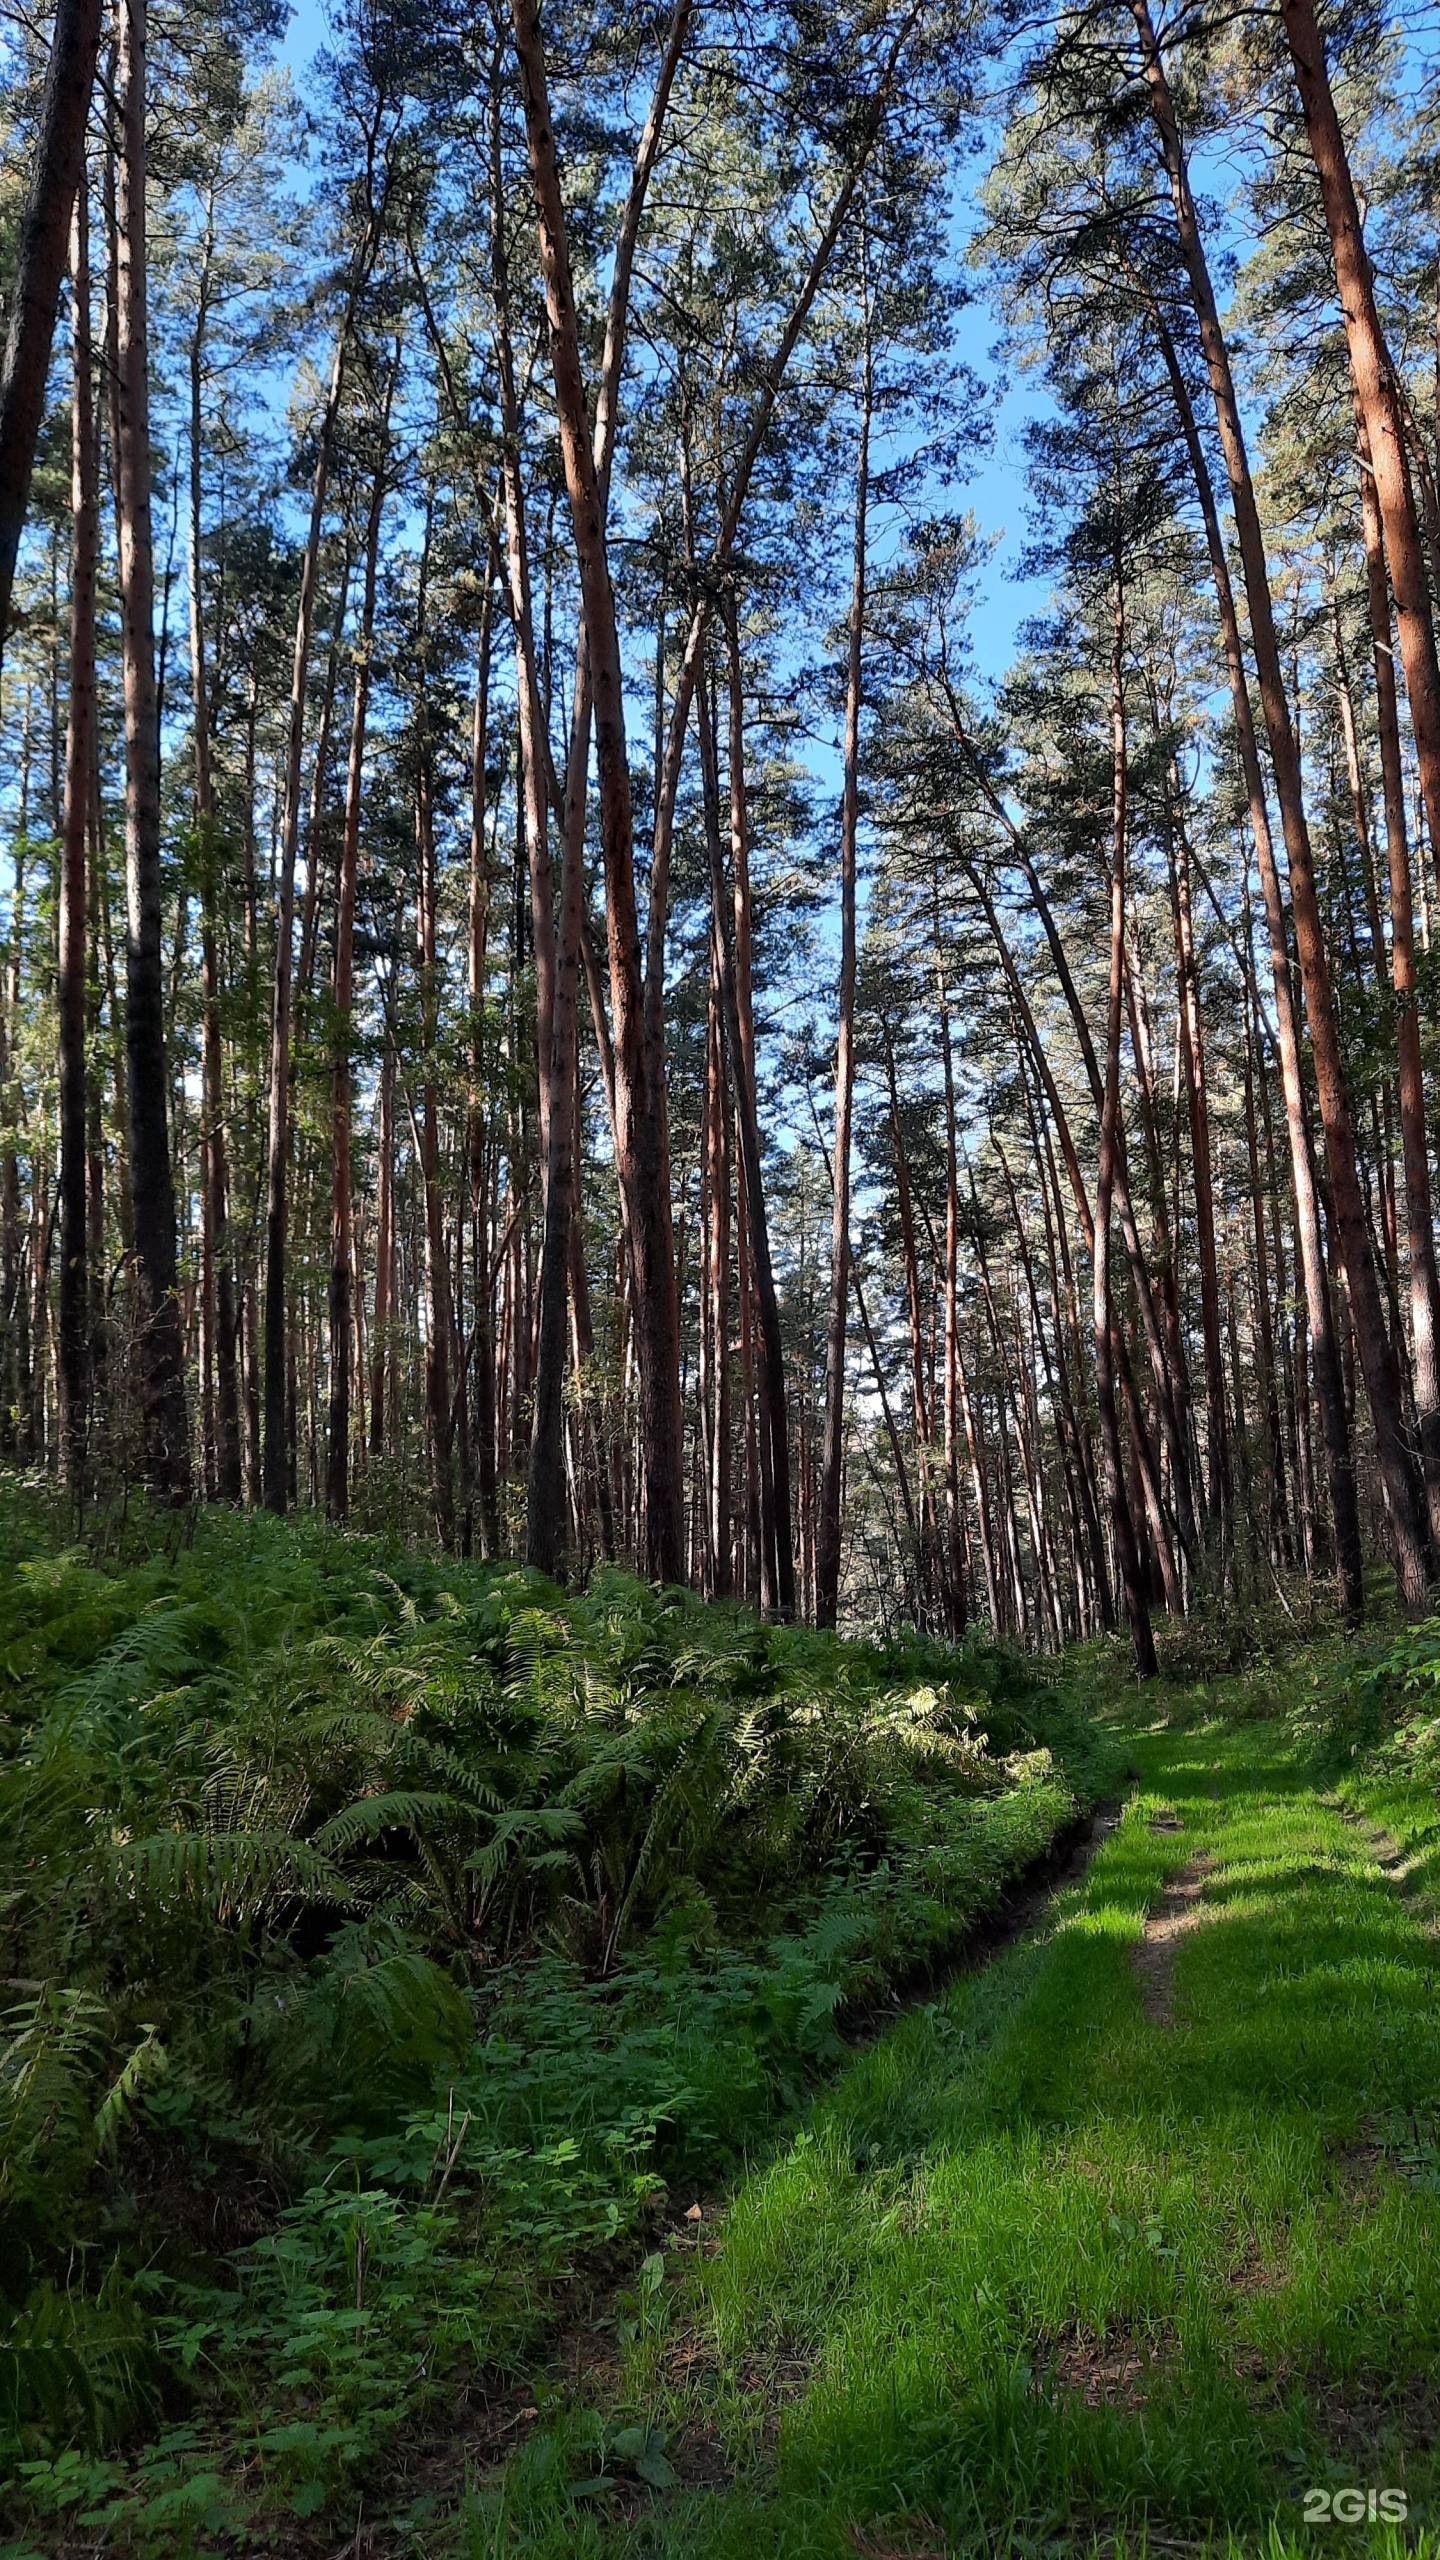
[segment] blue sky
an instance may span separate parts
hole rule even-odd
[[[1024,422],[1038,404],[1035,384],[1024,377],[1003,381],[989,351],[999,334],[998,316],[979,293],[964,315],[962,353],[979,377],[1000,387],[993,447],[979,462],[957,498],[974,510],[983,533],[1000,536],[990,574],[976,602],[970,628],[981,676],[995,679],[1002,675],[1014,654],[1016,633],[1021,623],[1043,605],[1046,589],[1044,581],[1018,581],[1013,574],[1024,542],[1024,458],[1021,440]],[[309,65],[327,38],[327,14],[321,0],[295,0],[279,59],[289,68],[298,94],[304,99]],[[957,204],[956,235],[961,242],[970,228],[970,206]]]

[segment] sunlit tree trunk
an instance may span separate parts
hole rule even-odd
[[[1430,592],[1411,475],[1402,397],[1381,325],[1353,177],[1329,79],[1322,37],[1311,0],[1281,0],[1281,8],[1332,250],[1353,379],[1383,530],[1418,768],[1434,860],[1440,865],[1440,673]]]

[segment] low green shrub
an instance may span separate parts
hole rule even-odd
[[[1110,1754],[1070,1688],[1001,1648],[842,1643],[606,1573],[572,1596],[517,1568],[446,1562],[304,1523],[203,1516],[189,1544],[132,1514],[106,1552],[56,1547],[52,1518],[13,1489],[0,1496],[0,1926],[14,1998],[0,2028],[0,2459],[26,2527],[74,2516],[118,2544],[160,2549],[220,2534],[253,2503],[314,2515],[371,2467],[447,2375],[522,2358],[575,2271],[641,2239],[663,2186],[714,2182],[839,2057],[845,2018],[943,1958],[1108,1781]]]

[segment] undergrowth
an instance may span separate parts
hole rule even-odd
[[[1106,1783],[1108,1751],[1065,1687],[1000,1649],[841,1643],[604,1573],[578,1597],[512,1567],[462,1565],[300,1524],[207,1515],[187,1532],[136,1517],[65,1547],[39,1495],[0,1487],[0,1911],[6,2008],[0,2040],[0,2471],[17,2548],[208,2549],[269,2519],[344,2512],[458,2372],[515,2369],[583,2269],[627,2248],[633,2264],[666,2184],[718,2181],[846,2050],[841,2028],[892,1985],[936,1965]]]

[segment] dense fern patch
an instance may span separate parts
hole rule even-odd
[[[82,2523],[90,2542],[212,2541],[257,2511],[319,2514],[458,2368],[503,2369],[534,2343],[568,2277],[610,2243],[643,2250],[646,2217],[667,2182],[716,2180],[841,2054],[844,2015],[945,1954],[1104,1783],[1105,1750],[1064,1692],[1008,1653],[821,1639],[606,1573],[578,1597],[517,1569],[452,1563],[302,1525],[207,1516],[189,1534],[134,1521],[90,1549],[60,1545],[39,1497],[9,1487],[0,1516],[0,1911],[7,1981],[0,2091],[0,2462],[15,2488],[10,2520],[33,2544]]]

